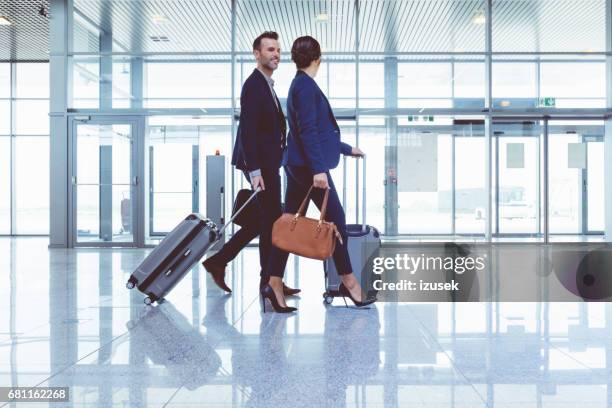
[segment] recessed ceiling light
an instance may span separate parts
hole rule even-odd
[[[484,25],[486,22],[486,18],[483,12],[479,12],[473,16],[472,21],[475,24],[480,25]]]
[[[329,20],[329,15],[325,12],[321,12],[323,13],[319,13],[316,17],[316,21],[321,22],[325,22]]]
[[[158,24],[162,24],[168,22],[168,18],[163,15],[153,15],[151,18],[154,23]]]
[[[500,105],[503,107],[509,107],[511,104],[511,102],[507,100],[502,100],[504,101],[501,101]]]
[[[0,25],[2,25],[7,26],[12,24],[8,19],[7,17],[1,16],[0,17]]]

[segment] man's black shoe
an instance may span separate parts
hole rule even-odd
[[[205,269],[211,274],[213,280],[218,287],[227,292],[231,293],[232,291],[226,284],[224,280],[225,278],[225,267],[211,262],[211,258],[205,260],[202,264]]]

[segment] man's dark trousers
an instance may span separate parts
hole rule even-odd
[[[252,240],[259,235],[259,245],[261,274],[267,268],[271,246],[271,240],[272,224],[281,216],[281,187],[279,169],[274,169],[262,168],[261,171],[265,186],[265,190],[258,193],[255,202],[258,208],[258,218],[255,223],[250,223],[240,228],[224,246],[213,256],[214,264],[225,265],[233,260],[244,247]],[[243,172],[250,185],[250,178],[248,172]]]

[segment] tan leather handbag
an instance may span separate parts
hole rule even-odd
[[[273,223],[272,238],[272,244],[277,247],[285,251],[298,255],[314,259],[324,260],[330,257],[334,252],[337,238],[342,245],[341,237],[334,223],[328,222],[324,220],[328,201],[329,189],[326,189],[322,206],[319,220],[305,217],[304,212],[306,205],[314,186],[311,186],[296,214],[285,213]]]

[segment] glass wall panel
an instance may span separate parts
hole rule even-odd
[[[450,234],[452,229],[451,197],[452,189],[452,136],[451,127],[434,126],[435,120],[430,124],[407,126],[408,122],[399,118],[397,157],[398,157],[397,176],[399,210],[397,217],[399,234]],[[452,119],[437,117],[438,125],[448,125],[452,123]]]
[[[19,136],[14,139],[16,144],[15,151],[15,181],[16,207],[16,223],[15,234],[49,234],[49,137],[33,137]]]
[[[484,106],[485,86],[484,64],[481,60],[477,62],[454,62],[453,82],[454,88],[453,87],[454,107],[471,107],[475,106],[479,107]],[[475,99],[476,103],[473,102]],[[466,105],[468,103],[471,105]]]
[[[10,76],[10,63],[0,63],[0,98],[9,98],[10,96],[11,79]]]
[[[10,100],[0,100],[0,135],[9,135],[11,132],[11,121]]]
[[[10,167],[11,163],[10,158],[11,153],[10,142],[10,138],[6,136],[0,136],[0,234],[10,234],[10,202],[11,198],[10,185]]]
[[[398,107],[403,108],[421,108],[425,107],[436,108],[479,108],[484,106],[485,89],[484,76],[484,63],[480,61],[459,61],[437,62],[399,61],[398,66]],[[384,77],[379,79],[384,85]]]
[[[451,107],[452,90],[451,71],[451,65],[447,63],[430,63],[408,62],[400,62],[398,65],[398,106],[401,108],[415,108],[427,106],[436,107]]]
[[[495,107],[504,108],[518,108],[535,107],[537,96],[537,81],[536,64],[528,62],[494,62],[492,68],[492,92],[494,100],[493,102]]]
[[[567,56],[548,56],[536,57],[532,55],[512,56],[517,61],[505,61],[511,57],[500,57],[493,63],[493,102],[495,108],[534,108],[538,107],[557,108],[600,108],[605,107],[605,62],[601,57]]]
[[[145,76],[144,91],[144,106],[148,108],[208,107],[206,108],[227,108],[231,106],[231,67],[229,63],[177,62],[149,62],[144,65]]]
[[[72,60],[72,69],[73,93],[72,98],[69,102],[69,107],[73,108],[90,109],[97,109],[99,105],[100,79],[99,77],[100,67],[99,57],[74,57]]]
[[[326,95],[333,107],[342,108],[353,108],[357,105],[355,104],[356,90],[356,66],[355,62],[330,62],[327,66],[327,76],[329,93]]]
[[[16,94],[17,98],[49,98],[49,63],[20,63],[16,65]]]
[[[112,104],[113,108],[130,108],[132,96],[131,93],[131,59],[119,59],[117,58],[113,60],[112,98]]]
[[[554,99],[554,107],[559,108],[605,108],[606,88],[605,61],[580,62],[541,62],[541,83],[540,98]]]
[[[328,99],[332,108],[354,108],[356,95],[355,86],[355,62],[348,62],[328,61],[322,63],[314,80]],[[282,60],[272,77],[274,81],[274,90],[283,105],[287,97],[290,86],[296,74],[296,68],[294,63],[287,58]],[[256,60],[250,61],[248,59],[237,65],[236,100],[236,106],[240,108],[240,96],[242,85],[251,74],[256,67]],[[383,81],[382,78],[373,78],[379,81]]]
[[[359,66],[359,104],[360,108],[383,108],[384,106],[385,91],[384,84],[384,62],[367,62],[360,59]]]
[[[15,130],[18,135],[49,135],[49,100],[18,100],[15,102],[16,118]]]
[[[467,121],[463,123],[456,122],[454,126],[455,184],[455,233],[460,234],[485,234],[486,199],[487,195],[485,182],[486,168],[486,156],[484,132],[484,125],[482,120]]]
[[[492,7],[493,18],[492,22],[493,32],[492,44],[494,52],[535,52],[578,51],[582,52],[605,51],[605,0],[562,1],[554,0],[536,0],[526,1],[504,0],[493,0]]]

